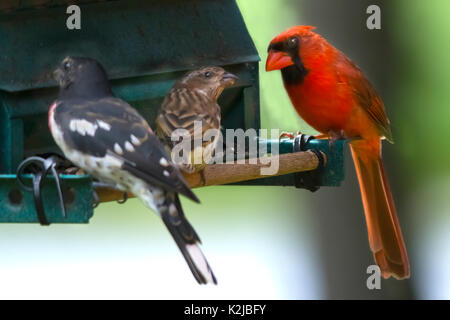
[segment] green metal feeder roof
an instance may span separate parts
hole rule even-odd
[[[259,61],[259,56],[244,23],[239,10],[234,0],[184,0],[156,1],[127,1],[89,2],[81,5],[81,30],[68,30],[66,26],[68,15],[63,1],[59,1],[53,6],[42,9],[34,3],[47,1],[33,1],[24,7],[36,8],[11,11],[0,11],[0,90],[12,92],[55,86],[51,73],[62,59],[68,55],[77,56],[87,56],[97,59],[104,65],[111,79],[126,78],[191,69],[205,65],[227,65]]]

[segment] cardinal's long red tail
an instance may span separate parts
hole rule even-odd
[[[387,278],[391,276],[400,279],[408,278],[410,274],[409,267],[409,263],[403,238],[389,184],[383,166],[381,158],[381,141],[378,139],[369,141],[363,140],[356,140],[351,143],[351,150],[360,186],[368,230],[370,246],[375,258],[376,263],[381,268],[383,278]]]

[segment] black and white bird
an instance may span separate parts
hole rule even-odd
[[[177,244],[195,278],[201,284],[218,283],[208,263],[199,247],[200,240],[197,234],[183,213],[178,194],[183,195],[194,201],[200,202],[187,185],[180,171],[172,162],[165,149],[144,118],[126,102],[114,96],[103,68],[97,61],[89,58],[67,57],[55,71],[54,75],[60,86],[59,97],[50,108],[48,115],[49,128],[56,143],[70,161],[104,183],[114,184],[119,190],[132,192],[148,207],[158,213]]]

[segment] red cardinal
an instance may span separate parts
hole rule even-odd
[[[381,158],[381,140],[385,138],[392,143],[392,137],[389,120],[386,115],[382,100],[357,66],[340,51],[331,45],[319,35],[313,32],[315,28],[310,26],[296,26],[276,36],[269,45],[266,71],[281,70],[283,81],[288,94],[297,112],[310,126],[333,139],[340,137],[348,138],[359,181],[366,218],[371,249],[384,278],[394,277],[400,279],[408,278],[410,274],[407,254],[390,188]]]

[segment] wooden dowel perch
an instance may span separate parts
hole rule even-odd
[[[276,156],[264,157],[264,165],[258,158],[256,164],[250,164],[248,158],[245,164],[218,164],[208,165],[204,170],[204,179],[203,181],[200,173],[188,174],[183,174],[190,188],[195,188],[205,186],[220,185],[275,176],[288,174],[298,172],[316,170],[319,164],[319,159],[313,152],[309,151],[299,152],[283,154]],[[100,202],[116,201],[123,199],[123,192],[116,190],[102,187],[96,189]],[[271,175],[261,175],[261,168],[269,168],[272,162],[277,160],[278,156],[279,168],[275,174]],[[322,152],[322,155],[326,164],[326,156]],[[135,197],[131,194],[128,194],[128,197]]]

